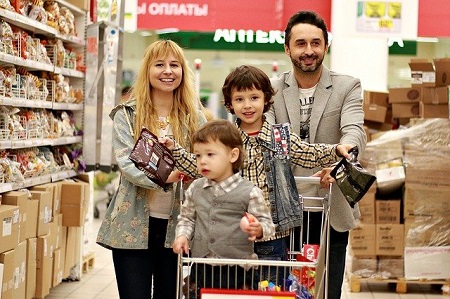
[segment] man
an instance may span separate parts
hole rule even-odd
[[[267,120],[272,123],[290,123],[294,132],[301,136],[303,140],[312,143],[341,143],[357,145],[360,153],[364,150],[366,139],[363,123],[362,93],[360,80],[353,77],[332,72],[322,64],[328,48],[328,42],[327,27],[323,19],[314,12],[308,11],[300,11],[291,17],[285,29],[285,52],[291,59],[293,70],[282,73],[279,77],[272,79],[272,84],[276,92],[271,110],[266,113]],[[356,226],[356,221],[360,216],[359,209],[357,205],[352,209],[338,188],[334,188],[331,199],[330,232],[330,250],[328,292],[328,299],[340,299],[345,265],[346,247],[348,243],[349,230]],[[320,217],[309,218],[310,244],[320,244]],[[323,196],[327,190],[302,184],[298,186],[299,194],[313,196]],[[295,176],[311,176],[320,169],[310,170],[295,166],[294,171]],[[313,213],[316,217],[320,213]]]

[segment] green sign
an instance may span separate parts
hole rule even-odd
[[[159,39],[170,39],[176,42],[182,47],[186,49],[205,50],[243,51],[284,52],[283,39],[284,33],[279,31],[272,31],[268,32],[247,30],[233,30],[219,29],[214,32],[186,32],[188,31],[160,34]],[[417,41],[411,41],[403,40],[403,48],[396,43],[389,47],[389,55],[417,55]]]
[[[170,39],[176,42],[182,47],[187,49],[208,50],[251,51],[278,52],[284,52],[283,39],[279,31],[264,32],[260,31],[256,32],[250,31],[222,30],[216,30],[216,32],[180,32],[160,34],[159,39]]]

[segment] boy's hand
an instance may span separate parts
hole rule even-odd
[[[189,252],[189,242],[187,238],[187,237],[182,235],[176,238],[172,246],[173,250],[174,253],[178,254],[183,253],[188,254]]]
[[[356,146],[348,144],[338,144],[336,148],[337,155],[340,157],[345,157],[346,159],[350,159],[350,156],[348,152],[349,151]]]
[[[167,178],[166,183],[172,183],[177,182],[183,179],[184,174],[177,169],[174,169]]]
[[[159,138],[158,139],[159,143],[164,145],[165,146],[170,150],[173,150],[175,147],[175,141],[172,139],[168,137],[161,137]]]
[[[250,241],[254,241],[258,238],[262,238],[263,234],[262,227],[259,221],[253,215],[246,212],[244,216],[242,218],[240,222],[240,227],[243,232],[248,234],[249,236],[248,240]]]
[[[330,174],[334,167],[326,167],[321,170],[311,176],[318,177],[320,177],[320,183],[323,188],[328,189],[330,184],[333,183],[335,183],[335,179]]]

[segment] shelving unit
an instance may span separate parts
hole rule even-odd
[[[44,23],[5,8],[0,8],[0,20],[2,28],[11,29],[10,39],[7,35],[9,31],[3,30],[3,34],[0,44],[0,80],[12,80],[9,92],[3,81],[0,85],[0,108],[5,115],[9,111],[14,111],[17,116],[31,110],[39,115],[32,125],[31,119],[20,118],[21,132],[17,135],[15,124],[11,124],[11,117],[7,115],[0,118],[0,149],[6,156],[18,149],[25,149],[47,147],[53,150],[55,146],[78,145],[82,147],[83,137],[72,134],[61,134],[59,127],[62,121],[55,119],[64,113],[73,117],[68,122],[73,122],[77,127],[82,128],[84,123],[83,109],[84,105],[85,74],[83,68],[85,62],[86,34],[86,12],[63,0],[48,1],[43,5],[50,5],[53,1],[62,10],[68,10],[73,17],[73,27],[68,26],[71,31],[63,33],[48,21]],[[65,158],[66,163],[52,169],[44,169],[40,172],[23,180],[0,180],[0,194],[9,191],[33,186],[39,184],[57,181],[74,176],[78,173],[73,167],[73,161],[68,162]],[[25,84],[28,80],[35,81],[36,85],[40,82],[39,89],[32,90]],[[23,35],[34,40],[33,49],[29,49],[30,43],[24,43]],[[6,71],[1,72],[3,67],[15,72],[15,76],[5,77]],[[50,135],[44,125],[50,123]],[[64,53],[58,48],[57,44],[64,46]],[[72,125],[70,132],[76,133],[77,129]],[[24,57],[23,53],[27,53],[29,57]],[[52,116],[45,119],[43,115]],[[50,77],[44,79],[43,74]],[[47,54],[43,60],[45,50]],[[41,45],[46,45],[44,50]],[[32,58],[30,53],[35,53]]]

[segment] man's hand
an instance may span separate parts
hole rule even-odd
[[[349,144],[339,144],[336,148],[337,155],[341,157],[345,157],[346,159],[350,159],[350,156],[349,151],[356,146]]]
[[[176,238],[172,246],[173,250],[174,253],[178,254],[183,253],[188,254],[189,252],[189,242],[187,238],[187,237],[182,235]]]

